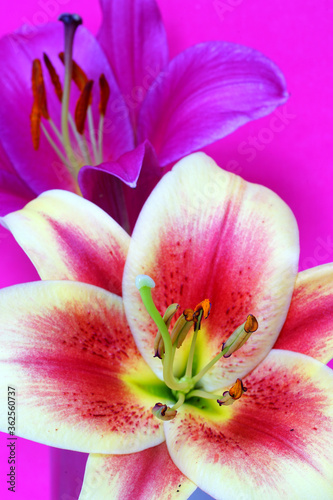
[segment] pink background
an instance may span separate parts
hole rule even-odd
[[[168,35],[171,57],[197,42],[215,39],[240,43],[260,50],[277,63],[285,74],[291,96],[286,106],[270,116],[243,127],[230,136],[207,148],[207,152],[223,167],[238,173],[248,180],[268,186],[279,194],[293,210],[299,224],[301,247],[300,270],[333,261],[333,220],[332,191],[333,183],[331,126],[332,122],[333,85],[331,64],[333,7],[330,2],[303,1],[259,0],[158,0]],[[35,25],[55,20],[64,11],[81,13],[87,27],[96,33],[101,19],[98,1],[76,0],[18,0],[0,4],[0,35],[10,32],[24,23]],[[58,454],[50,454],[50,448],[19,439],[17,447],[18,473],[16,499],[46,500],[51,498],[51,470],[64,469]],[[8,233],[0,231],[0,287],[37,279],[35,271]],[[76,500],[80,478],[79,472],[68,470],[61,477],[70,486],[67,490],[62,486],[53,497],[62,500]],[[0,497],[7,498],[5,473],[7,472],[6,436],[2,434],[0,443]],[[209,498],[203,494],[197,493],[195,498]],[[0,404],[3,412],[5,407],[5,398]]]

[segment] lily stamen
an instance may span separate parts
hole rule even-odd
[[[75,110],[75,121],[76,127],[80,135],[83,135],[86,117],[89,103],[91,97],[91,93],[93,84],[93,80],[89,80],[84,87],[80,96],[77,102]]]
[[[258,328],[258,322],[254,316],[250,314],[247,318],[244,324],[240,325],[222,346],[223,355],[225,358],[230,357],[232,353],[241,348],[249,338]]]
[[[103,134],[104,122],[107,104],[110,96],[110,88],[104,74],[102,74],[99,79],[100,92],[100,96],[99,109],[100,115],[98,129],[98,163],[102,162],[103,140]]]
[[[248,315],[246,321],[238,327],[223,345],[222,351],[218,354],[198,373],[193,376],[192,371],[198,333],[201,328],[202,319],[209,316],[211,305],[210,301],[206,299],[198,304],[194,309],[185,309],[182,315],[177,320],[170,334],[168,328],[172,319],[178,308],[178,304],[172,304],[167,309],[162,319],[152,299],[151,289],[155,287],[155,282],[148,275],[138,275],[136,279],[136,284],[147,311],[155,323],[159,330],[155,338],[154,345],[155,356],[161,359],[163,366],[163,376],[165,384],[172,390],[173,394],[178,396],[178,402],[171,408],[158,402],[153,409],[154,415],[163,420],[174,418],[175,414],[170,415],[165,412],[176,410],[184,403],[185,399],[196,397],[207,399],[215,399],[220,405],[229,405],[241,397],[247,389],[243,385],[241,379],[237,379],[236,383],[228,390],[224,392],[221,400],[217,394],[206,392],[198,383],[211,368],[223,357],[229,357],[232,353],[241,348],[251,335],[258,327],[258,322],[252,314]],[[194,330],[184,376],[179,379],[174,376],[173,368],[175,352],[182,344],[192,326],[194,326]]]
[[[154,407],[152,408],[152,412],[154,416],[163,421],[168,421],[174,419],[177,414],[177,411],[172,409],[165,404],[160,403],[156,403]]]
[[[197,338],[198,333],[201,327],[201,321],[204,314],[204,313],[203,309],[198,309],[195,313],[196,316],[194,322],[195,326],[194,333],[192,339],[191,346],[187,363],[185,375],[185,378],[189,378],[192,377],[192,370],[194,357]]]
[[[43,53],[43,59],[48,71],[57,96],[59,100],[60,104],[62,102],[62,98],[63,94],[62,87],[59,77],[47,54]]]
[[[55,92],[61,105],[61,131],[52,120],[47,110],[47,102],[41,62],[38,58],[33,62],[32,79],[32,87],[34,99],[33,106],[30,118],[33,143],[34,149],[38,150],[40,139],[40,129],[62,162],[68,169],[75,180],[77,180],[78,171],[84,165],[96,165],[103,162],[103,138],[105,114],[110,94],[110,88],[104,74],[99,77],[100,93],[99,112],[100,114],[98,128],[95,129],[92,107],[92,89],[93,81],[89,79],[83,70],[73,59],[72,55],[74,38],[77,27],[82,23],[82,19],[74,14],[64,14],[58,19],[64,23],[65,31],[65,51],[60,53],[59,57],[65,67],[65,73],[64,84],[62,85],[56,70],[47,54],[43,53],[43,60],[52,83]],[[80,91],[80,96],[76,105],[74,119],[70,112],[69,106],[71,81],[75,83]],[[46,127],[42,122],[42,118],[48,122],[50,128]],[[85,131],[86,121],[88,122],[88,129]],[[73,143],[73,134],[76,142]],[[52,137],[55,133],[56,140]]]
[[[174,345],[179,349],[182,345],[188,333],[192,327],[194,323],[194,321],[188,320],[185,318],[184,312],[177,320],[171,332],[171,336],[172,344]]]
[[[160,332],[158,330],[154,343],[154,353],[155,351],[154,357],[159,357],[161,360],[164,353],[164,345],[162,336]],[[172,319],[179,307],[179,305],[177,304],[171,304],[167,309],[164,314],[163,316],[163,320],[167,328],[169,328]],[[171,343],[174,343],[173,339]]]
[[[249,338],[253,332],[257,330],[258,326],[258,323],[256,319],[253,315],[248,315],[247,320],[241,325],[236,329],[226,342],[222,344],[222,351],[213,358],[192,380],[196,383],[223,357],[228,358],[234,352],[242,347]],[[245,330],[245,327],[250,330],[248,331]]]
[[[243,393],[247,391],[247,388],[243,386],[242,380],[238,378],[235,383],[229,390],[224,392],[222,397],[221,399],[217,399],[217,403],[221,406],[222,405],[230,405],[234,403],[234,401],[240,399],[243,394]]]

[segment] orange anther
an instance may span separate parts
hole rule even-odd
[[[40,136],[40,130],[41,114],[38,103],[34,100],[32,111],[30,116],[31,130],[33,145],[34,149],[38,151]]]
[[[229,395],[235,400],[239,399],[242,395],[243,393],[247,391],[247,388],[244,387],[241,379],[237,378],[236,382],[229,390]]]
[[[187,322],[188,321],[194,321],[195,319],[194,315],[194,311],[192,309],[188,308],[183,311],[183,314]]]
[[[101,116],[105,116],[107,104],[109,99],[110,93],[110,88],[104,74],[102,74],[99,79],[100,91],[100,98],[99,109]]]
[[[46,66],[48,71],[57,96],[60,102],[62,101],[62,97],[63,93],[62,88],[58,74],[57,74],[55,69],[47,55],[44,52],[43,56],[44,62]]]
[[[43,76],[41,63],[39,59],[35,59],[33,62],[32,71],[32,88],[34,99],[34,106],[38,106],[39,109],[42,116],[48,120],[49,116],[47,109],[46,98],[46,94]]]
[[[195,307],[194,312],[201,311],[202,309],[203,313],[203,317],[206,319],[209,316],[211,307],[211,302],[208,300],[210,299],[205,299],[202,301]]]
[[[245,332],[250,333],[251,331],[251,333],[255,332],[258,328],[258,322],[256,318],[251,314],[247,316],[247,318],[244,327]]]
[[[177,411],[172,409],[165,404],[160,403],[156,403],[152,410],[153,415],[161,420],[166,421],[168,421],[174,419],[177,414]]]
[[[85,87],[88,82],[88,77],[78,64],[73,60],[72,63],[72,79],[75,83],[82,93]],[[64,52],[60,52],[62,53],[59,53],[59,57],[63,64],[64,64]]]
[[[209,315],[211,307],[211,302],[207,299],[205,299],[196,306],[194,310],[190,309],[185,309],[183,312],[184,318],[185,316],[186,321],[193,321],[195,324],[197,329],[200,330],[201,328],[201,321],[204,317],[206,319]],[[198,325],[197,324],[199,320],[200,317],[200,321]]]
[[[88,107],[90,103],[91,93],[93,84],[93,80],[89,80],[85,86],[77,102],[75,110],[75,122],[77,130],[81,135],[84,133],[84,129],[86,116]]]

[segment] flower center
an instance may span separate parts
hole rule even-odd
[[[43,60],[61,107],[61,124],[60,129],[48,113],[46,92],[41,61],[37,59],[33,60],[32,73],[32,79],[33,105],[30,117],[33,146],[36,151],[39,147],[41,131],[61,161],[68,169],[76,181],[78,172],[83,165],[95,165],[103,162],[103,133],[105,114],[111,90],[103,73],[99,79],[100,92],[99,111],[99,122],[96,130],[92,110],[92,94],[93,80],[89,80],[83,70],[73,59],[73,43],[76,30],[82,22],[81,16],[73,14],[62,14],[58,19],[64,23],[65,41],[65,50],[58,55],[64,65],[65,71],[63,87],[57,73],[47,54],[43,53]],[[75,108],[74,118],[69,110],[70,93],[72,80],[81,92]]]
[[[171,420],[176,416],[178,408],[187,400],[194,397],[209,399],[215,399],[219,405],[229,405],[241,397],[243,393],[247,390],[239,378],[229,390],[223,392],[222,396],[205,391],[201,388],[200,381],[205,374],[223,357],[227,358],[243,346],[253,332],[257,331],[258,323],[255,317],[250,314],[244,323],[238,327],[222,346],[222,350],[204,367],[197,374],[193,374],[193,362],[198,335],[201,328],[202,320],[207,319],[210,312],[211,304],[208,299],[203,300],[193,309],[185,309],[176,322],[170,333],[169,332],[171,321],[179,308],[178,304],[171,304],[167,309],[163,317],[159,313],[152,299],[151,289],[155,287],[155,283],[149,276],[139,275],[136,279],[136,285],[139,290],[143,302],[149,314],[159,329],[154,342],[154,356],[160,358],[163,366],[163,376],[165,384],[170,388],[178,400],[171,408],[162,403],[157,403],[152,410],[153,414],[161,420]],[[174,376],[174,362],[176,349],[180,348],[193,326],[194,330],[186,366],[185,375],[180,379]]]

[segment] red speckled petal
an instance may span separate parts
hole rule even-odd
[[[326,499],[333,498],[333,478],[332,474],[333,452],[333,372],[323,364],[307,356],[287,351],[273,350],[267,357],[244,381],[248,391],[231,406],[220,408],[215,402],[211,402],[211,410],[199,410],[188,405],[175,419],[165,424],[166,440],[171,457],[179,468],[202,489],[217,499],[223,500],[240,499],[245,500],[260,499],[279,500],[283,499],[294,500]]]
[[[151,407],[165,395],[165,388],[142,359],[135,345],[124,314],[122,299],[100,288],[80,283],[59,281],[55,282],[40,282],[14,286],[0,291],[0,391],[7,394],[7,385],[17,390],[18,412],[17,435],[49,445],[85,452],[102,453],[122,453],[136,452],[164,441],[164,435],[161,423],[152,416]],[[7,431],[8,423],[5,411],[0,417],[0,431]]]
[[[79,500],[99,500],[103,499],[122,500],[186,500],[197,487],[181,473],[171,460],[165,442],[155,447],[147,449],[139,453],[124,455],[90,455],[88,459],[82,491]]]
[[[325,363],[329,362],[332,358],[333,352],[333,264],[326,264],[302,272],[298,275],[292,300],[287,319],[274,347],[280,349],[284,349],[306,354]]]
[[[146,202],[133,233],[124,273],[123,290],[125,310],[138,347],[144,358],[157,374],[161,377],[161,364],[159,358],[153,358],[153,342],[156,329],[145,310],[134,284],[135,277],[139,274],[148,274],[154,279],[156,286],[153,291],[153,298],[159,311],[163,314],[167,306],[175,302],[180,304],[181,310],[194,307],[205,298],[210,299],[212,306],[209,318],[203,321],[194,363],[194,371],[198,371],[220,352],[222,344],[250,313],[258,318],[259,328],[242,348],[227,359],[220,360],[202,381],[207,390],[217,390],[245,375],[265,357],[273,345],[284,322],[288,310],[296,276],[299,250],[297,226],[293,214],[281,199],[267,188],[245,182],[239,177],[224,171],[217,166],[214,161],[202,153],[197,153],[184,159],[165,175]],[[183,374],[184,366],[179,358],[179,354],[185,358],[186,346],[178,350],[178,376]]]
[[[27,205],[24,209],[5,216],[2,220],[4,224],[12,233],[34,264],[41,278],[45,280],[55,280],[64,279],[78,281],[99,286],[121,296],[121,281],[130,238],[127,233],[104,212],[93,204],[74,194],[64,191],[55,190],[44,193]]]

